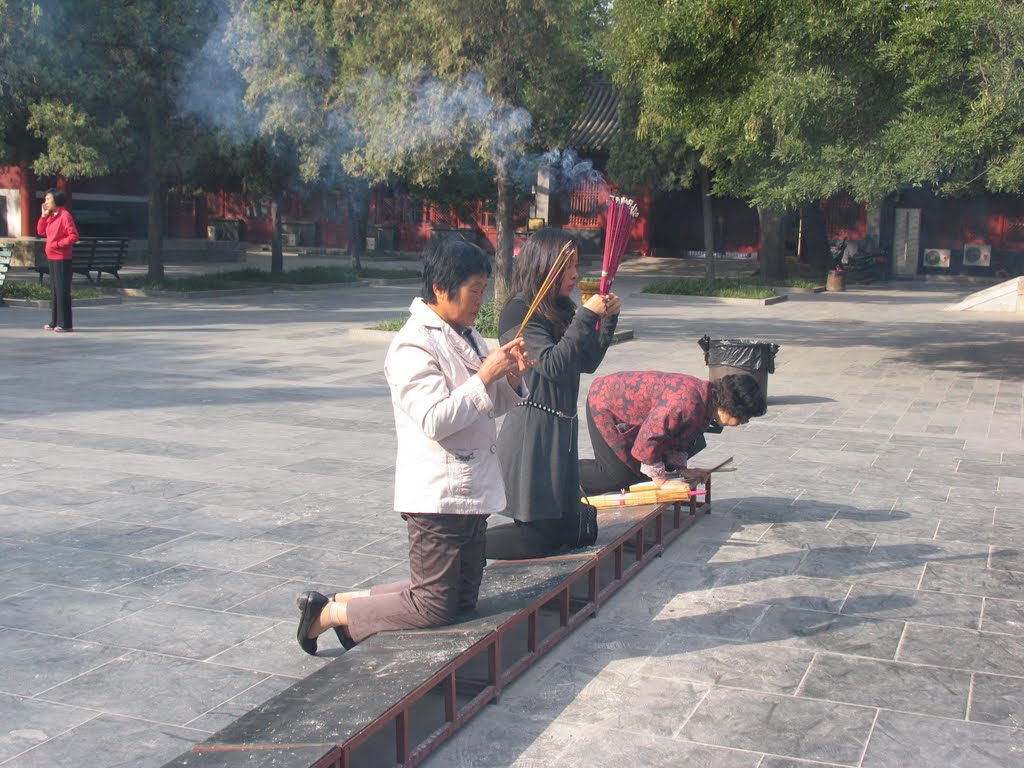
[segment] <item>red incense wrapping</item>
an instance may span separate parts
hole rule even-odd
[[[605,296],[610,290],[617,270],[629,241],[633,223],[639,215],[638,207],[633,200],[625,197],[611,196],[609,200],[606,215],[606,228],[600,288],[599,293]]]

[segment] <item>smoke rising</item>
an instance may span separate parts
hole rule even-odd
[[[229,58],[230,50],[224,43],[230,38],[228,28],[232,20],[226,17],[218,27],[213,30],[195,57],[189,79],[181,96],[179,107],[180,113],[199,119],[207,125],[220,129],[240,143],[251,140],[260,133],[260,121],[257,112],[246,106],[245,99],[247,85],[241,74],[231,63]]]
[[[483,75],[474,72],[455,81],[438,78],[429,71],[408,67],[392,76],[370,71],[362,74],[339,93],[329,51],[317,50],[317,34],[287,25],[269,26],[239,5],[209,37],[197,57],[181,108],[241,143],[281,131],[290,136],[298,150],[304,178],[334,185],[350,175],[376,182],[403,176],[416,183],[430,185],[431,175],[453,164],[465,153],[505,174],[521,189],[528,191],[537,183],[539,169],[545,169],[551,194],[567,202],[573,191],[586,181],[605,185],[601,174],[572,150],[531,153],[526,150],[533,121],[527,109],[501,103],[489,95]]]
[[[403,168],[415,175],[428,176],[428,166],[438,168],[452,161],[462,151],[496,167],[513,163],[520,156],[533,122],[527,110],[499,103],[488,94],[484,78],[475,72],[457,81],[441,80],[422,70],[407,67],[393,77],[370,72],[349,90],[353,106],[352,121],[358,125],[366,140],[351,160],[352,167],[380,179],[389,167]]]

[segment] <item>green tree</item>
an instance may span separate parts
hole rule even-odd
[[[170,178],[188,174],[199,129],[179,109],[195,55],[217,23],[219,6],[216,0],[81,0],[49,9],[46,28],[57,37],[47,41],[48,90],[30,106],[29,129],[46,145],[33,164],[36,172],[73,178],[99,176],[116,170],[140,173],[147,190],[149,207],[148,240],[148,277],[154,281],[163,277],[162,245],[165,228],[166,195]]]
[[[870,150],[879,142],[882,128],[899,114],[898,84],[883,66],[877,51],[891,35],[900,7],[885,0],[617,0],[613,10],[612,56],[617,81],[640,88],[639,131],[694,147],[713,176],[715,193],[743,197],[757,207],[761,226],[763,275],[774,278],[785,276],[782,227],[786,213],[843,189],[869,190],[868,184],[854,185],[877,171],[878,154]],[[873,197],[893,188],[895,178],[872,189]]]
[[[39,93],[41,84],[46,82],[46,71],[39,47],[34,43],[37,39],[35,32],[43,11],[36,3],[29,0],[0,0],[0,163],[19,159],[16,147],[23,148],[27,137],[24,128],[27,121],[27,110],[33,96]]]
[[[495,190],[497,239],[495,292],[499,302],[505,297],[512,270],[513,207],[517,166],[525,151],[547,149],[566,137],[576,114],[595,59],[590,46],[604,6],[596,0],[412,0],[406,3],[384,3],[360,48],[354,47],[352,61],[373,72],[351,86],[357,103],[351,115],[366,139],[349,154],[346,167],[376,180],[398,176],[428,187],[468,154],[489,170]]]
[[[507,279],[511,274],[512,222],[516,164],[525,151],[532,119],[526,110],[501,104],[489,96],[484,78],[473,73],[461,81],[440,80],[428,71],[406,66],[393,77],[374,72],[366,77],[355,94],[353,120],[362,126],[366,141],[347,155],[347,167],[378,182],[398,178],[414,189],[443,191],[434,197],[462,196],[466,190],[452,190],[451,181],[462,178],[470,181],[472,188],[480,189],[474,178],[480,169],[489,176],[492,192],[496,183],[497,272],[496,293],[503,298]]]
[[[267,159],[274,164],[257,184],[267,189],[272,200],[279,200],[283,192],[301,186],[319,185],[343,193],[348,205],[350,227],[349,252],[357,269],[365,249],[370,189],[366,181],[346,172],[341,161],[359,137],[347,118],[347,83],[350,77],[345,56],[359,29],[371,21],[371,9],[360,4],[328,0],[318,3],[305,3],[292,0],[235,0],[227,38],[231,65],[244,77],[244,102]],[[280,223],[274,225],[272,272],[281,262]]]
[[[627,88],[619,106],[620,128],[613,139],[607,169],[610,177],[621,187],[637,193],[642,187],[658,193],[692,188],[696,178],[700,187],[702,222],[705,262],[705,280],[713,280],[715,276],[715,249],[710,176],[707,168],[700,164],[699,154],[684,143],[668,140],[663,136],[640,132],[637,122],[639,111],[639,99],[635,89]]]
[[[305,184],[299,172],[299,161],[296,149],[290,136],[281,131],[273,135],[261,134],[239,145],[237,136],[219,150],[223,157],[230,158],[230,173],[241,178],[243,193],[251,199],[270,199],[271,236],[271,274],[279,275],[284,273],[283,252],[283,209],[286,195],[291,192],[305,191]],[[224,136],[221,132],[219,144],[225,144]]]
[[[962,194],[984,189],[994,192],[1017,193],[1024,191],[1024,4],[1002,0],[919,0],[901,3],[902,12],[893,34],[880,48],[880,55],[888,71],[900,84],[901,113],[886,126],[875,165],[888,169],[880,183],[891,187],[893,177],[902,183],[930,187],[943,194]],[[874,192],[867,180],[856,180],[864,195]]]

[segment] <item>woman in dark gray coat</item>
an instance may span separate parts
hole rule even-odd
[[[577,406],[581,372],[592,373],[597,369],[610,345],[618,318],[620,300],[613,294],[592,296],[579,311],[570,297],[578,280],[578,246],[560,230],[544,228],[531,235],[516,260],[509,298],[500,315],[499,328],[502,344],[514,338],[535,297],[562,249],[571,242],[572,257],[523,330],[528,356],[537,363],[524,377],[531,395],[506,415],[497,443],[507,502],[505,515],[514,518],[514,523],[491,528],[487,536],[487,557],[493,559],[519,559],[551,555],[576,546],[580,503]]]

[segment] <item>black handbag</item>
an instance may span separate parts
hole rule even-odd
[[[573,549],[595,545],[598,535],[597,510],[594,506],[581,500],[576,506],[576,514],[570,517],[567,534],[569,549]]]

